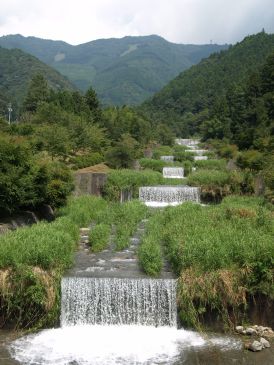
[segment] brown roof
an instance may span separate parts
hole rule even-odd
[[[111,171],[111,169],[106,165],[102,163],[100,164],[99,164],[91,166],[81,169],[77,170],[76,173],[107,173]]]

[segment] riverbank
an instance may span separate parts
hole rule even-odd
[[[79,228],[92,224],[93,228],[98,227],[109,235],[109,227],[115,228],[115,237],[116,251],[130,246],[130,238],[142,219],[147,218],[146,229],[142,237],[138,255],[140,264],[144,271],[157,277],[160,273],[166,259],[179,279],[177,297],[182,325],[202,329],[215,320],[223,330],[233,330],[236,325],[256,319],[256,323],[272,326],[258,298],[264,298],[264,305],[273,306],[273,266],[271,261],[274,256],[272,240],[273,234],[273,218],[271,209],[261,199],[248,197],[230,197],[223,200],[222,204],[213,206],[202,206],[191,203],[158,211],[148,214],[148,209],[139,202],[130,202],[122,205],[91,196],[85,196],[72,199],[68,205],[59,211],[59,217],[51,223],[44,222],[3,235],[0,239],[1,295],[1,326],[29,327],[38,328],[55,325],[60,315],[60,280],[65,271],[73,265],[75,252],[79,239]],[[91,250],[104,250],[106,246],[99,236],[91,233]]]

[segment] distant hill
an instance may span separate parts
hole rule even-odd
[[[77,87],[84,91],[91,85],[96,91],[103,104],[114,104],[118,105],[129,104],[133,105],[140,103],[158,91],[182,71],[197,63],[203,58],[208,57],[211,53],[226,49],[227,45],[210,44],[206,45],[191,45],[173,44],[156,35],[140,37],[125,37],[121,39],[104,39],[73,46],[61,41],[46,40],[33,37],[24,37],[20,35],[9,35],[0,38],[0,46],[8,48],[18,48],[35,56],[69,78]]]
[[[240,42],[226,50],[214,54],[203,60],[198,64],[183,72],[173,80],[158,93],[143,104],[142,109],[152,116],[155,120],[164,121],[169,125],[173,125],[173,129],[179,134],[189,134],[197,132],[201,123],[212,114],[216,114],[217,110],[212,110],[219,108],[223,97],[236,85],[242,86],[244,82],[253,72],[257,72],[264,63],[266,59],[274,50],[274,34],[268,34],[262,32],[255,35],[249,36]]]
[[[38,73],[42,74],[47,80],[49,85],[54,89],[67,89],[72,90],[75,88],[68,79],[67,79],[58,72],[42,62],[35,57],[24,52],[18,49],[11,49],[11,50],[0,47],[0,113],[5,114],[7,110],[7,103],[11,101],[15,109],[20,104],[26,94],[29,83],[33,76]]]

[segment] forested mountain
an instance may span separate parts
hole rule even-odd
[[[69,78],[76,86],[85,92],[91,84],[104,104],[114,104],[119,105],[140,103],[163,87],[172,79],[182,71],[197,63],[203,58],[208,57],[211,53],[226,49],[227,45],[217,45],[213,44],[203,45],[191,45],[173,44],[158,36],[130,37],[125,37],[121,39],[102,39],[75,46],[59,41],[46,40],[33,37],[24,37],[20,35],[9,35],[0,38],[0,46],[8,48],[18,48],[35,56]]]
[[[250,88],[254,87],[253,99],[257,96],[263,96],[263,89],[260,85],[261,69],[269,56],[268,63],[273,59],[274,43],[274,34],[267,35],[264,31],[256,35],[248,36],[241,42],[224,51],[214,54],[182,73],[151,99],[144,103],[143,109],[156,120],[163,121],[173,127],[178,135],[189,135],[206,133],[205,138],[226,137],[234,141],[238,140],[240,147],[248,147],[253,144],[253,137],[247,137],[245,133],[240,134],[240,129],[236,125],[245,124],[248,117],[246,113],[256,113],[252,109],[255,101],[249,98]],[[210,132],[213,126],[214,119],[222,132],[217,136]],[[256,128],[260,121],[253,118],[253,122]],[[262,114],[257,110],[258,116]],[[255,108],[259,108],[259,103]]]
[[[0,47],[0,114],[5,114],[7,111],[7,103],[11,102],[13,105],[14,113],[17,106],[21,104],[25,96],[30,82],[33,76],[38,73],[44,76],[52,88],[56,90],[63,89],[67,89],[72,90],[76,88],[68,80],[58,72],[34,57],[18,49],[14,49],[10,50]]]

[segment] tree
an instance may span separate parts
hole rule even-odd
[[[107,163],[110,167],[119,168],[127,168],[131,167],[133,162],[139,155],[138,142],[128,134],[123,134],[120,141],[116,143],[114,147],[107,151],[105,158]]]
[[[35,112],[36,111],[39,104],[40,103],[48,100],[49,94],[49,90],[47,82],[45,78],[40,74],[36,74],[32,79],[25,99],[23,103],[23,111]]]
[[[96,92],[90,87],[87,91],[85,95],[85,101],[88,107],[94,118],[94,120],[98,122],[102,117],[102,111],[101,113],[100,103],[97,96]]]
[[[167,125],[163,124],[159,124],[156,128],[155,134],[156,140],[160,143],[164,145],[173,145],[174,143],[175,136],[171,130]]]
[[[52,158],[57,157],[62,157],[63,159],[68,155],[72,148],[72,142],[71,142],[68,130],[64,127],[54,124],[56,125],[45,125],[39,128],[36,132],[37,139],[37,143],[40,144],[42,150],[46,150]]]

